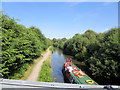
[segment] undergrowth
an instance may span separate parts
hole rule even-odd
[[[42,66],[41,70],[39,74],[38,79],[37,81],[44,82],[52,82],[52,78],[51,74],[52,70],[50,67],[51,65],[50,64],[51,54],[46,61],[45,60]]]

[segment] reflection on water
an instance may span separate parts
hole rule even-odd
[[[62,52],[63,51],[61,51],[57,49],[56,48],[52,55],[52,71],[53,71],[51,75],[53,76],[53,81],[57,82],[61,82],[64,83],[64,80],[62,72],[62,67],[65,61],[65,58]]]
[[[56,48],[53,53],[52,56],[52,71],[53,71],[51,75],[53,76],[53,81],[58,82],[64,83],[64,78],[62,73],[62,69],[63,65],[67,58],[71,58],[71,56],[65,55],[63,54],[62,50],[60,50]]]
[[[72,62],[78,67],[84,71],[85,71],[86,74],[90,76],[91,74],[91,72],[87,69],[87,65],[86,67],[85,64],[81,62],[74,59],[73,58],[72,56],[67,55],[63,54],[62,50],[55,48],[54,52],[53,50],[52,59],[52,71],[54,71],[50,74],[53,76],[53,81],[57,82],[64,83],[64,78],[62,73],[62,69],[63,65],[67,58],[72,58]]]

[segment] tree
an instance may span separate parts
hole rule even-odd
[[[10,18],[10,17],[6,15],[2,15],[2,74],[3,78],[9,78],[18,79],[22,77],[27,69],[30,63],[32,63],[34,59],[35,59],[40,56],[41,56],[41,52],[45,51],[48,47],[49,47],[50,43],[49,39],[46,39],[39,29],[33,26],[29,28],[26,28],[25,26],[17,24],[17,23],[14,18]]]

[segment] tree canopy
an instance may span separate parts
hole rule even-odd
[[[46,39],[39,29],[33,26],[29,27],[31,28],[26,28],[25,26],[18,24],[17,23],[14,18],[10,18],[10,17],[6,15],[2,15],[2,74],[3,78],[12,78],[16,79],[22,77],[25,71],[28,67],[30,63],[32,63],[34,59],[39,58],[37,57],[41,56],[41,52],[45,51],[49,46],[51,42],[49,39]]]
[[[92,30],[88,30],[83,34],[80,35],[79,33],[75,34],[72,38],[69,39],[64,42],[64,45],[61,45],[62,47],[63,52],[66,54],[74,56],[78,61],[83,62],[84,62],[86,66],[92,72],[89,75],[99,83],[104,84],[119,84],[120,82],[119,80],[120,76],[120,59],[120,38],[117,37],[120,37],[118,31],[120,30],[117,28],[112,28],[112,29],[104,33],[97,33]],[[55,43],[53,41],[53,45],[59,47],[60,43],[62,43],[62,40],[59,40],[53,39],[56,40]]]

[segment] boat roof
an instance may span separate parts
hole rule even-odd
[[[73,72],[72,70],[71,74],[76,81],[77,79],[78,84],[93,85],[98,85],[98,83],[97,83],[86,74],[85,73],[81,71],[81,72],[85,74],[81,75],[82,76],[84,77],[79,78],[81,77],[76,76]],[[80,70],[75,64],[71,63],[73,65],[70,67],[76,67],[80,72]],[[95,83],[91,83],[91,84],[86,82],[86,80],[90,80],[94,82]]]

